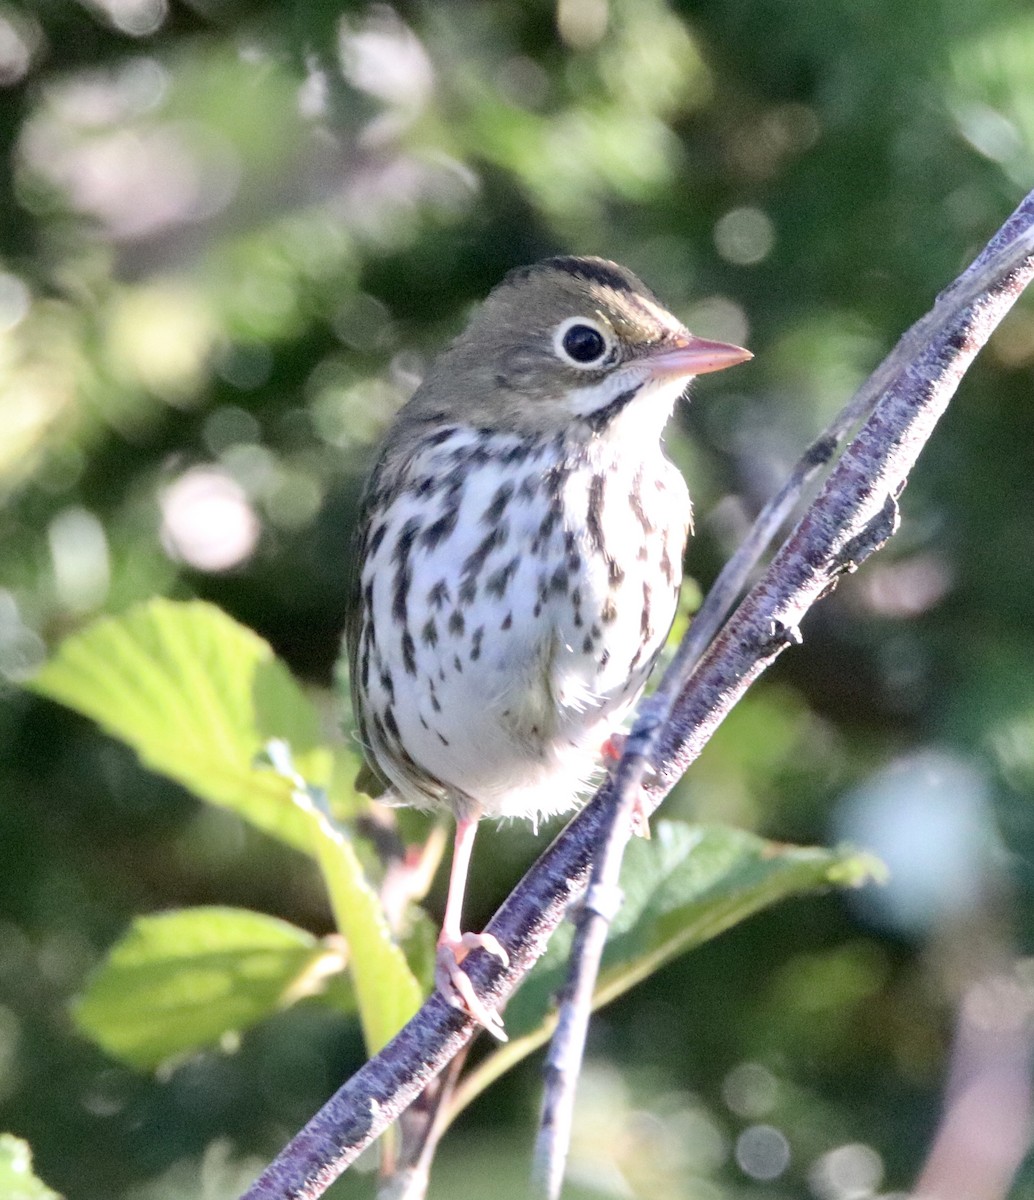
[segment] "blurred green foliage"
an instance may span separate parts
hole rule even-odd
[[[155,595],[212,600],[261,634],[304,681],[328,731],[335,721],[329,686],[342,623],[351,521],[373,443],[436,349],[507,268],[557,251],[605,254],[634,268],[697,332],[747,343],[758,357],[747,368],[700,381],[668,444],[690,481],[699,516],[688,569],[705,586],[795,455],[1034,183],[1034,20],[1024,0],[790,3],[785,0],[578,0],[380,5],[180,0],[4,1],[0,12],[0,680],[0,1126],[31,1142],[39,1176],[75,1200],[232,1197],[363,1057],[358,1027],[324,1006],[303,1003],[259,1026],[232,1052],[206,1052],[154,1077],[118,1065],[72,1029],[69,1007],[105,954],[138,916],[199,904],[256,909],[322,936],[333,926],[317,873],[307,859],[140,768],[132,752],[20,685],[69,631]],[[675,962],[597,1018],[575,1147],[573,1194],[843,1200],[908,1190],[928,1153],[942,1106],[952,1024],[966,984],[1031,952],[1034,941],[1034,470],[1034,306],[1024,299],[973,368],[905,493],[903,532],[805,623],[804,640],[733,714],[670,803],[670,811],[793,841],[863,840],[891,862],[893,883],[877,897],[793,901]],[[533,1063],[486,1092],[445,1141],[432,1196],[481,1195],[486,1176],[522,1196],[538,1083]],[[522,827],[482,839],[469,920],[477,927],[540,844]],[[341,1196],[373,1194],[360,1173],[338,1185]],[[1034,1196],[1028,1170],[1012,1199]]]
[[[0,1134],[0,1192],[10,1200],[57,1200],[57,1194],[40,1182],[33,1173],[31,1151],[25,1142],[8,1134]]]

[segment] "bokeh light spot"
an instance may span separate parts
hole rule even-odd
[[[609,15],[607,0],[558,0],[556,18],[557,30],[562,41],[572,48],[578,50],[588,49],[598,44],[603,38],[607,30]]]
[[[131,36],[140,37],[152,35],[160,29],[168,14],[167,0],[94,0],[95,4],[118,30]]]
[[[107,331],[112,361],[124,378],[143,385],[166,401],[180,405],[192,402],[204,377],[215,334],[214,323],[195,292],[187,287],[168,284],[136,289],[123,294],[115,305]]]
[[[161,498],[162,521],[161,540],[168,554],[201,571],[222,572],[239,565],[253,553],[261,531],[261,524],[242,487],[224,471],[210,467],[197,467],[187,471],[166,489]]]
[[[775,228],[772,221],[762,210],[752,207],[741,207],[731,210],[718,220],[714,229],[714,241],[719,254],[730,263],[742,266],[756,265],[766,258],[775,244]]]
[[[790,1161],[790,1147],[785,1135],[779,1130],[769,1125],[754,1125],[743,1131],[737,1139],[735,1146],[735,1159],[742,1171],[752,1178],[761,1181],[774,1180],[786,1170]]]
[[[874,1195],[883,1178],[884,1168],[882,1157],[870,1146],[862,1143],[852,1143],[840,1146],[821,1156],[813,1165],[808,1176],[809,1186],[819,1200],[866,1200]]]
[[[108,594],[111,567],[107,538],[103,524],[95,515],[80,507],[71,507],[57,514],[51,521],[47,531],[56,593],[61,604],[69,612],[78,614],[88,612],[100,606]]]
[[[219,455],[234,446],[259,442],[261,435],[261,429],[258,421],[253,414],[237,406],[231,405],[223,405],[211,412],[205,419],[202,430],[202,435],[209,450],[215,455]]]
[[[4,5],[0,10],[0,87],[11,87],[21,82],[28,73],[36,50],[42,40],[39,26],[26,15]]]
[[[46,646],[39,634],[23,621],[14,594],[4,589],[0,589],[0,676],[16,681],[28,678],[42,663],[46,655]],[[6,962],[0,957],[0,975]],[[6,942],[4,946],[8,950],[14,943]]]
[[[734,1067],[726,1076],[722,1084],[722,1096],[729,1109],[739,1116],[749,1119],[756,1119],[765,1115],[773,1109],[778,1097],[779,1084],[772,1072],[759,1063],[745,1062]]]
[[[0,272],[0,334],[5,334],[13,330],[25,317],[29,312],[31,300],[28,288],[20,278],[10,273]]]
[[[750,329],[749,319],[741,305],[724,296],[715,295],[706,297],[681,314],[688,328],[697,335],[728,341],[738,345],[745,345],[749,339]]]

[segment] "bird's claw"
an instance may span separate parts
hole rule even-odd
[[[465,933],[458,939],[439,940],[436,957],[435,980],[436,986],[449,1004],[471,1016],[499,1041],[508,1041],[503,1023],[498,1014],[489,1010],[478,996],[468,975],[461,967],[462,962],[473,949],[483,949],[500,960],[504,967],[509,966],[509,955],[492,933]]]

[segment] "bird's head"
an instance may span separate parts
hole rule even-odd
[[[419,421],[457,420],[481,428],[546,436],[580,430],[588,437],[605,432],[621,413],[642,401],[658,413],[658,430],[692,377],[746,361],[752,354],[739,347],[694,336],[632,272],[609,261],[590,257],[557,257],[510,272],[477,310],[464,332],[438,357],[413,401],[411,417]]]

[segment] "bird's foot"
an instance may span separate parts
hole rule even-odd
[[[641,788],[637,792],[633,805],[631,821],[631,829],[634,834],[648,840],[650,836],[649,817],[645,807],[645,796]],[[620,761],[629,736],[622,733],[612,733],[603,744],[601,751],[602,757],[609,766],[613,767]]]
[[[509,966],[509,955],[493,934],[464,933],[457,939],[442,937],[439,941],[436,957],[435,982],[438,989],[451,1006],[465,1012],[485,1027],[490,1034],[502,1043],[508,1040],[502,1021],[498,1014],[489,1010],[475,992],[470,978],[460,966],[472,949],[483,949],[500,960],[504,967]]]
[[[628,739],[626,734],[620,733],[611,733],[604,742],[600,752],[605,762],[612,765],[619,763]]]

